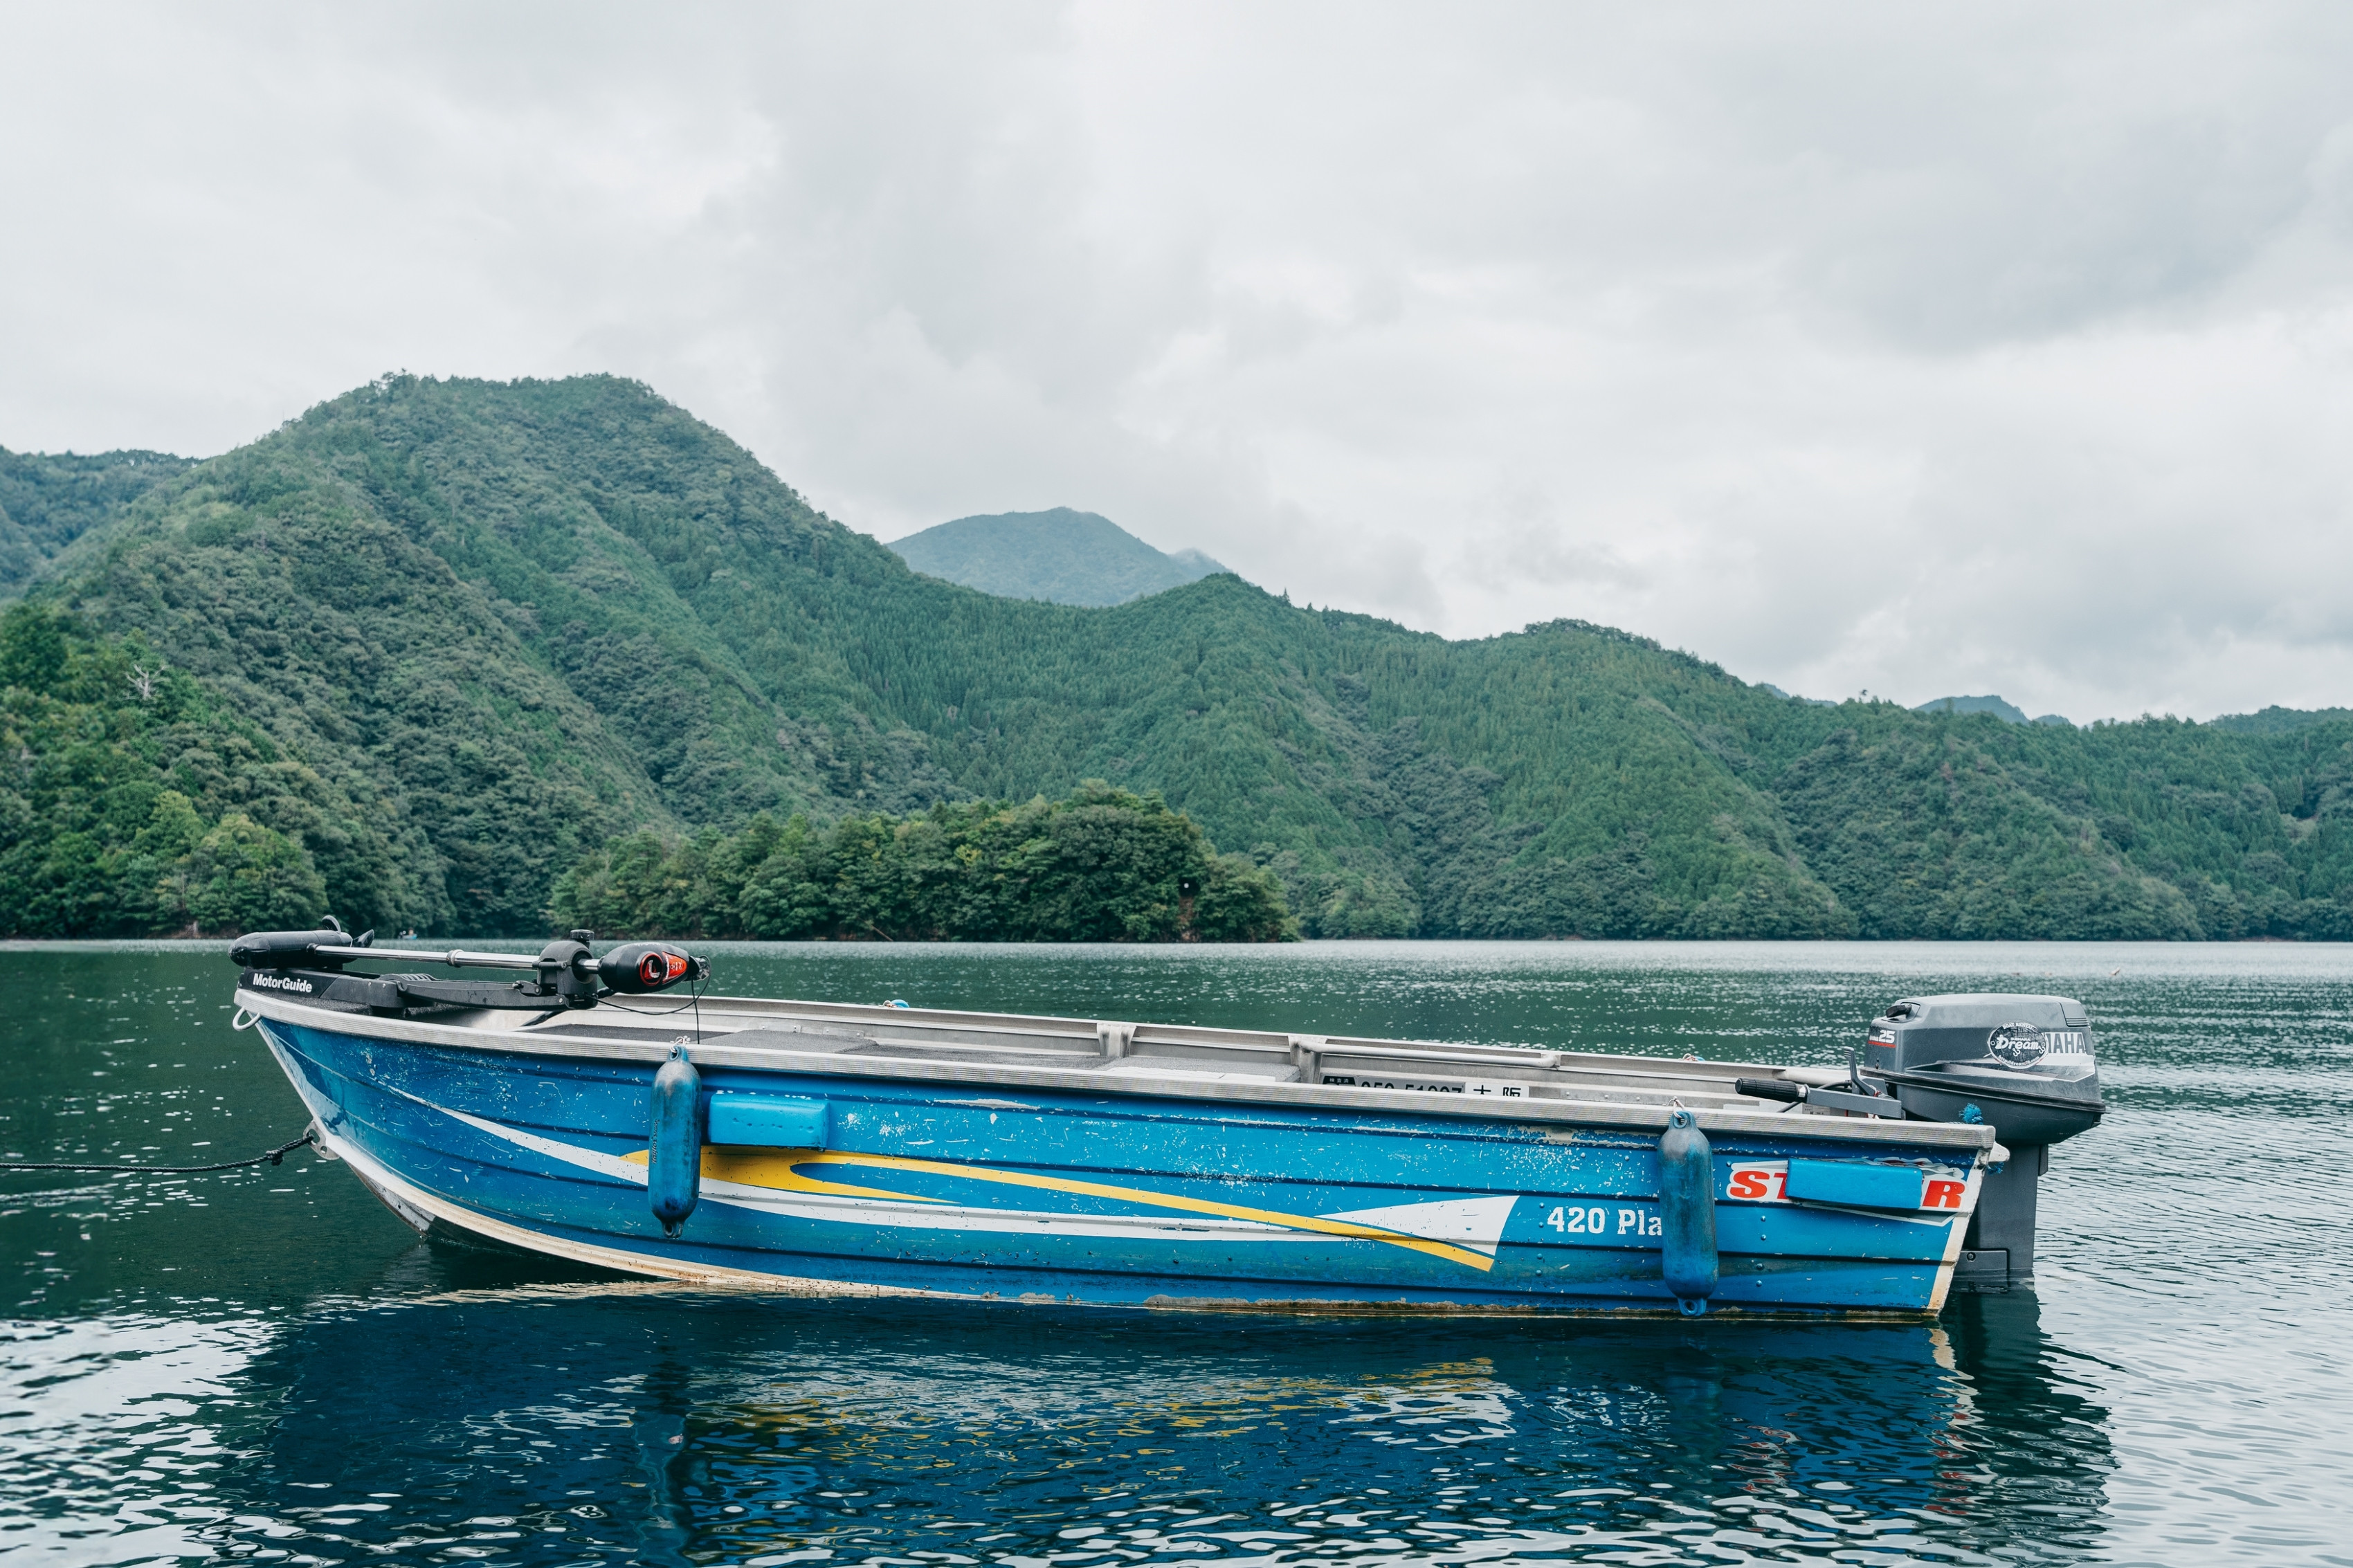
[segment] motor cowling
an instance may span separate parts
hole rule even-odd
[[[690,954],[665,943],[640,942],[616,948],[596,961],[597,974],[607,987],[616,994],[644,994],[659,992],[682,982],[707,980],[710,971],[709,961]]]
[[[301,967],[336,969],[349,960],[342,956],[322,954],[316,950],[367,945],[365,939],[355,939],[330,916],[324,928],[302,931],[248,932],[236,938],[229,950],[229,960],[239,968],[252,970]]]
[[[1887,1079],[1907,1113],[1922,1119],[1989,1124],[2003,1143],[2014,1149],[2053,1143],[2095,1126],[2104,1113],[2088,1015],[2080,1001],[2061,996],[2001,994],[1961,994],[1902,999],[1870,1025],[1862,1067],[1866,1073]]]

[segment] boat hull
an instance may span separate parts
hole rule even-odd
[[[721,1285],[828,1294],[902,1293],[1130,1307],[1673,1315],[1678,1307],[1662,1277],[1656,1136],[1623,1126],[1485,1116],[1361,1110],[712,1066],[702,1070],[706,1091],[818,1108],[821,1146],[705,1146],[697,1208],[670,1239],[647,1201],[649,1061],[452,1046],[265,1017],[258,1026],[334,1152],[414,1225],[421,1215],[493,1240],[633,1273]],[[1711,1313],[1921,1318],[1941,1307],[1981,1177],[1974,1150],[1900,1151],[1810,1130],[1807,1136],[1718,1132],[1714,1152],[1720,1275]],[[1937,1209],[1790,1202],[1780,1178],[1793,1161],[1916,1173]]]

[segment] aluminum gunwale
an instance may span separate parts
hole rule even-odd
[[[1038,1036],[1067,1028],[1074,1043],[1096,1037],[1094,1023],[1046,1017],[1018,1020],[1039,1027],[1020,1031],[1000,1016],[731,997],[702,999],[706,1037],[692,1052],[697,1066],[789,1071],[807,1075],[1273,1107],[1306,1110],[1345,1109],[1525,1124],[1570,1124],[1662,1131],[1672,1108],[1583,1100],[1519,1100],[1508,1105],[1425,1092],[1296,1082],[1204,1081],[1182,1077],[1059,1070],[1044,1058],[1037,1066],[925,1060],[730,1047],[707,1026],[713,1016],[756,1028],[758,1020],[787,1016],[841,1022],[918,1024],[936,1019],[940,1027]],[[669,1057],[671,1040],[628,1041],[565,1036],[554,1026],[534,1030],[528,1017],[501,1029],[357,1014],[308,1005],[292,996],[239,986],[238,1005],[275,1022],[352,1036],[471,1050],[659,1064]],[[1988,1151],[1995,1142],[1991,1128],[1957,1123],[1812,1116],[1694,1106],[1700,1125],[1707,1131],[1883,1144],[1898,1148]],[[1182,1043],[1288,1050],[1292,1035],[1180,1026]],[[1543,1051],[1520,1056],[1449,1057],[1466,1065],[1540,1067]],[[660,1015],[679,1022],[647,1033],[686,1032],[684,1010]],[[566,1021],[586,1021],[607,1011],[602,1006],[560,1015]],[[637,1009],[612,1008],[613,1013],[644,1017]],[[1603,1057],[1609,1063],[1647,1060]]]

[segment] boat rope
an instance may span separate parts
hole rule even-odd
[[[275,1149],[244,1159],[212,1164],[187,1166],[163,1166],[133,1163],[0,1161],[0,1171],[47,1171],[131,1173],[181,1174],[203,1173],[239,1169],[264,1163],[278,1165],[287,1152],[318,1142],[315,1130],[306,1130],[303,1135]]]
[[[699,1045],[702,1041],[702,1030],[700,1023],[700,997],[706,982],[704,978],[697,978],[691,985],[687,1001],[670,1008],[656,1009],[628,1006],[615,1001],[612,994],[608,993],[597,998],[596,1005],[642,1016],[665,1017],[691,1009],[693,1016],[693,1043]]]

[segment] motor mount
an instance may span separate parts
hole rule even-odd
[[[375,947],[372,931],[353,939],[331,917],[320,930],[248,933],[233,942],[229,956],[245,973],[244,984],[251,988],[299,995],[332,1006],[396,1014],[437,1007],[586,1008],[610,995],[647,995],[685,982],[700,983],[710,976],[710,963],[670,943],[644,942],[624,945],[598,959],[589,945],[593,933],[577,930],[532,955],[448,950],[424,951]],[[532,977],[505,984],[402,973],[348,973],[343,966],[356,960],[423,962],[456,968],[526,971]]]

